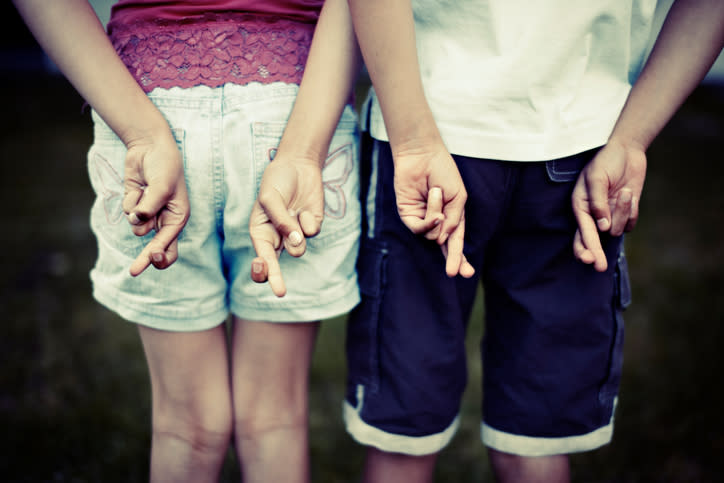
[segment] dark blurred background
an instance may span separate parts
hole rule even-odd
[[[87,221],[93,197],[87,177],[85,154],[91,142],[91,117],[77,93],[52,67],[22,25],[10,2],[1,2],[0,13],[0,199],[0,482],[140,482],[146,479],[150,438],[149,382],[136,329],[93,301],[88,275],[97,251]],[[640,224],[626,240],[635,301],[627,313],[626,357],[613,443],[601,450],[572,457],[574,482],[723,482],[724,427],[723,420],[724,320],[724,192],[724,83],[713,75],[697,89],[649,150],[649,171],[642,201]],[[357,482],[364,453],[345,433],[340,418],[344,384],[344,317],[323,323],[313,368],[311,431],[314,482]],[[478,302],[469,336],[470,382],[464,401],[461,430],[440,458],[436,482],[492,481],[479,437],[480,370],[477,349],[482,330],[482,304]],[[240,480],[231,452],[222,477],[223,482]],[[362,93],[368,86],[363,80],[357,88]]]

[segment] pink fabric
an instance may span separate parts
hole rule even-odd
[[[187,20],[194,17],[199,17],[210,12],[216,13],[223,12],[243,12],[276,17],[282,17],[304,22],[314,23],[318,18],[324,0],[162,0],[119,0],[112,8],[111,17],[125,23],[132,23],[141,20],[159,19],[164,20]]]
[[[300,83],[322,1],[303,0],[296,2],[287,1],[220,0],[215,2],[196,0],[187,2],[122,0],[114,6],[108,29],[114,47],[129,70],[147,93],[155,88],[188,87],[199,85],[217,87],[226,83],[245,84],[251,82],[269,83],[273,82]],[[250,11],[229,11],[224,8],[246,5]],[[312,11],[311,4],[316,4],[317,8]]]

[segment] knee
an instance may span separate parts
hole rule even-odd
[[[217,405],[207,407],[202,410],[193,410],[174,408],[167,408],[155,411],[153,418],[153,437],[155,441],[164,441],[178,444],[188,447],[192,452],[200,454],[216,454],[227,451],[233,428],[232,414],[230,408]]]
[[[512,482],[539,483],[566,483],[570,481],[569,459],[566,454],[534,457],[523,456],[501,452],[489,448],[488,452],[490,462],[497,481],[501,483]]]
[[[305,401],[296,403],[291,401],[276,400],[272,401],[265,401],[261,399],[248,400],[244,403],[237,403],[234,407],[234,426],[237,437],[250,438],[266,433],[282,430],[305,429],[308,425],[308,406]]]

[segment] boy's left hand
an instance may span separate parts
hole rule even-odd
[[[639,202],[645,178],[647,160],[643,150],[629,147],[614,141],[609,141],[586,166],[579,176],[572,194],[572,206],[578,225],[573,244],[574,254],[583,263],[592,264],[597,271],[604,272],[608,266],[605,254],[602,249],[599,233],[608,231],[612,236],[618,236],[633,229],[637,221],[639,213]]]

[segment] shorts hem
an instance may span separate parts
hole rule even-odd
[[[366,446],[371,446],[386,452],[399,453],[415,456],[420,456],[432,454],[439,452],[448,444],[458,429],[459,423],[458,415],[449,426],[440,433],[424,436],[409,436],[389,433],[374,427],[364,422],[361,417],[358,410],[345,401],[343,407],[343,416],[347,432],[359,443]]]
[[[251,307],[247,304],[237,303],[231,300],[231,312],[241,319],[283,323],[306,322],[329,319],[346,314],[354,308],[360,301],[359,291],[343,294],[338,297],[328,297],[329,303],[315,302],[296,307],[284,306],[286,307],[263,306],[263,305]]]
[[[607,444],[611,441],[613,433],[613,421],[608,424],[587,434],[564,437],[534,437],[512,434],[497,430],[483,423],[481,425],[481,439],[487,447],[503,452],[525,457],[535,457],[582,452],[596,449]]]
[[[174,318],[161,316],[137,309],[129,308],[127,304],[120,303],[117,295],[112,295],[94,287],[93,294],[95,300],[127,321],[155,329],[160,330],[174,332],[195,332],[207,330],[214,328],[222,324],[228,316],[228,310],[223,308],[192,318]]]

